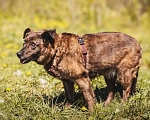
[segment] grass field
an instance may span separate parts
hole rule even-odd
[[[39,25],[36,20],[32,22],[36,24],[32,24],[28,21],[23,20],[18,17],[14,18],[8,18],[0,21],[1,28],[0,31],[1,32],[0,39],[0,102],[0,120],[38,120],[76,120],[97,120],[101,119],[108,120],[146,120],[150,119],[150,47],[150,33],[147,28],[147,30],[140,27],[133,28],[127,29],[123,29],[119,28],[118,30],[129,34],[137,38],[143,49],[143,56],[142,65],[139,72],[139,76],[137,84],[137,91],[135,95],[130,98],[126,104],[121,104],[121,100],[119,94],[117,93],[114,100],[112,102],[108,107],[103,107],[103,102],[107,95],[106,85],[104,81],[103,77],[96,78],[92,81],[92,85],[98,99],[98,101],[92,113],[87,112],[87,105],[84,100],[83,96],[77,86],[75,84],[76,91],[75,98],[76,102],[72,107],[65,109],[63,108],[64,100],[65,100],[63,87],[62,82],[50,76],[44,71],[43,67],[36,64],[32,62],[26,65],[20,64],[18,59],[15,54],[22,46],[22,33],[26,27],[30,26],[36,29],[43,28],[42,26],[37,26],[36,23]],[[94,30],[98,32],[103,30]],[[24,24],[25,21],[28,24]],[[78,33],[84,33],[84,31]],[[48,24],[44,26],[49,26]]]

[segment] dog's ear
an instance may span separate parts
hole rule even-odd
[[[41,35],[45,43],[47,40],[52,46],[53,48],[54,46],[55,38],[56,30],[55,29],[53,30],[45,30]]]
[[[23,39],[25,38],[27,33],[32,31],[31,30],[30,28],[27,28],[24,30]]]
[[[51,29],[49,30],[48,30],[50,34],[50,36],[54,39],[55,39],[56,29]]]

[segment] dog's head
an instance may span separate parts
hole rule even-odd
[[[18,57],[19,58],[21,63],[23,64],[27,63],[31,61],[34,61],[39,64],[43,65],[49,62],[53,57],[55,53],[54,46],[55,40],[56,30],[44,30],[36,32],[32,31],[30,28],[26,28],[28,29],[25,29],[23,36],[24,41],[23,43],[23,47],[20,51],[16,53]]]

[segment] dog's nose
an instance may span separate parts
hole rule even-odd
[[[18,58],[21,58],[21,52],[17,52],[16,54]]]

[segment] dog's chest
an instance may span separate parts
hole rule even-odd
[[[57,69],[52,66],[48,65],[45,65],[44,68],[49,75],[50,73],[50,75],[59,79],[62,79],[62,77],[60,73]]]
[[[64,61],[62,61],[58,64],[56,65],[52,65],[48,64],[50,65],[45,65],[44,68],[47,72],[47,73],[56,78],[61,79],[67,79],[73,81],[78,77],[81,76],[81,75],[85,69],[84,68],[82,64],[81,65],[76,62],[71,60],[67,62],[66,63],[66,59],[64,63]]]
[[[56,69],[53,65],[52,67],[48,68],[49,67],[44,67],[47,72],[47,73],[56,78],[61,79],[73,79],[73,75],[71,75],[71,73],[67,71],[66,71],[63,69],[57,67]]]

